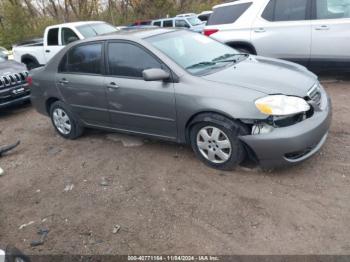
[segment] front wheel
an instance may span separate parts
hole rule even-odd
[[[238,137],[240,133],[241,128],[234,123],[230,127],[208,122],[201,122],[192,127],[190,135],[192,147],[198,158],[207,165],[214,168],[224,170],[232,170],[244,160],[246,156],[246,152],[244,146]]]
[[[67,139],[75,139],[82,135],[83,131],[83,127],[81,126],[80,125],[73,115],[68,109],[64,103],[60,101],[56,101],[58,102],[53,103],[50,109],[50,114],[52,122],[57,132],[63,137]]]

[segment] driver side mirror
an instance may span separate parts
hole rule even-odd
[[[147,69],[143,71],[143,79],[146,81],[164,81],[170,79],[170,73],[167,72],[161,69],[157,68],[153,68],[151,69]]]
[[[70,44],[71,43],[79,40],[78,37],[72,36],[68,38],[67,44]]]

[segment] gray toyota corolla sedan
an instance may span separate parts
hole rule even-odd
[[[55,129],[63,138],[74,139],[81,135],[85,127],[103,129],[155,137],[161,139],[190,144],[196,154],[203,162],[212,167],[229,171],[248,158],[258,161],[262,167],[269,168],[290,165],[300,162],[314,155],[326,141],[331,119],[331,104],[328,96],[315,75],[302,66],[285,61],[243,54],[223,44],[199,34],[182,30],[166,29],[143,29],[96,37],[70,44],[53,58],[45,67],[32,71],[32,102],[38,111],[51,117]]]

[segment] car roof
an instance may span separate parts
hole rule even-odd
[[[213,9],[223,7],[235,5],[239,4],[248,3],[253,3],[256,1],[252,0],[237,0],[235,1],[226,3],[217,5],[213,7]]]
[[[130,38],[130,39],[134,38],[139,39],[143,39],[154,36],[161,35],[167,33],[178,31],[180,31],[183,29],[168,28],[149,27],[145,28],[139,28],[131,30],[122,30],[112,33],[97,36],[93,37],[83,40],[85,42],[87,42],[99,40],[122,39]]]
[[[103,21],[83,21],[79,22],[74,22],[58,24],[50,26],[47,28],[56,27],[60,27],[64,26],[71,27],[76,27],[85,25],[101,23],[106,23]]]

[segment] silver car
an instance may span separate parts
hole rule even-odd
[[[102,36],[73,43],[57,54],[45,67],[32,71],[32,103],[40,113],[50,116],[53,124],[58,133],[66,139],[75,139],[82,134],[85,127],[142,135],[175,142],[190,144],[198,158],[211,167],[229,171],[247,159],[257,160],[263,168],[279,167],[298,163],[314,155],[326,141],[331,119],[331,102],[316,76],[300,65],[280,60],[244,54],[205,36],[185,30],[167,29],[143,29]]]

